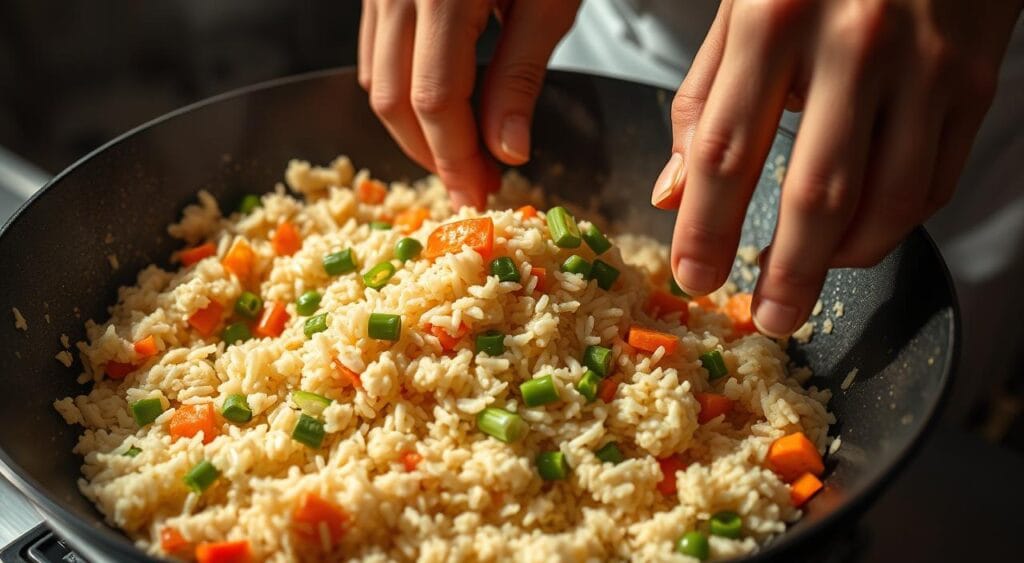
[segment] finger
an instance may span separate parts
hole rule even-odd
[[[357,68],[358,81],[364,90],[369,91],[371,86],[373,51],[374,37],[376,26],[376,4],[374,0],[364,0],[362,15],[360,22],[358,45]]]
[[[419,120],[434,159],[436,171],[449,190],[454,206],[469,205],[482,208],[486,202],[486,194],[496,189],[499,175],[494,165],[485,158],[481,149],[470,101],[475,75],[475,51],[472,47],[487,21],[489,3],[475,2],[468,7],[456,3],[436,0],[420,0],[416,24],[411,97],[412,106]]]
[[[932,184],[929,190],[926,205],[925,216],[930,216],[946,205],[953,196],[958,180],[967,160],[984,115],[984,110],[972,109],[974,110],[953,110],[944,120],[935,162]]]
[[[733,5],[723,57],[686,157],[687,177],[676,222],[671,253],[673,270],[677,283],[692,296],[712,292],[726,281],[737,246],[746,207],[773,139],[791,81],[795,65],[790,29],[772,3]]]
[[[556,44],[572,25],[579,2],[551,2],[544,0],[519,0],[509,6],[499,44],[488,68],[483,99],[483,128],[484,138],[491,153],[506,164],[516,165],[524,163],[529,159],[530,143],[530,129],[535,103],[540,90],[547,63]]]
[[[778,221],[770,251],[766,253],[752,303],[753,319],[760,332],[775,337],[788,336],[807,319],[820,292],[834,252],[855,212],[864,177],[877,103],[876,82],[864,75],[869,63],[866,47],[833,40],[831,45],[823,45],[814,64],[814,74],[806,96],[804,118],[791,156],[789,168],[782,189]]]
[[[835,254],[832,264],[838,267],[868,267],[878,263],[917,225],[925,218],[929,204],[929,193],[935,167],[940,134],[945,113],[943,101],[923,86],[922,81],[912,80],[895,96],[894,102],[885,111],[880,133],[870,156],[867,181],[858,210]]]
[[[370,105],[405,153],[428,170],[434,170],[433,158],[411,104],[410,97],[413,51],[413,37],[416,19],[415,5],[410,1],[400,1],[383,4],[376,15],[378,25],[375,33],[372,81],[370,92]]]
[[[665,210],[678,209],[685,181],[685,156],[693,136],[694,131],[719,67],[723,51],[731,6],[731,0],[724,0],[672,103],[671,116],[673,127],[673,139],[672,154],[655,183],[652,192],[652,205]]]

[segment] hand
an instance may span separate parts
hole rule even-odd
[[[450,191],[454,207],[472,205],[482,209],[488,193],[498,188],[499,178],[495,164],[480,147],[477,125],[470,103],[476,73],[476,43],[496,2],[483,0],[364,0],[359,41],[358,74],[360,83],[369,93],[371,106],[407,155],[430,171],[437,173]],[[502,2],[503,27],[495,55],[488,68],[482,99],[482,137],[492,156],[512,166],[528,161],[530,148],[530,123],[548,59],[558,40],[571,28],[579,1],[516,0]]]
[[[979,125],[993,97],[999,63],[1022,5],[1020,1],[965,2],[957,0],[725,0],[707,37],[673,103],[674,140],[671,157],[655,185],[651,201],[660,208],[678,210],[671,257],[676,280],[686,291],[697,295],[711,292],[727,281],[745,213],[784,106],[803,107],[804,114],[783,185],[778,222],[772,243],[765,252],[752,306],[757,328],[771,336],[789,335],[807,319],[830,267],[867,267],[880,261],[908,232],[949,201]]]

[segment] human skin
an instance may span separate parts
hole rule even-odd
[[[709,294],[726,281],[739,240],[742,221],[784,107],[804,112],[783,184],[778,223],[772,243],[762,252],[752,308],[758,330],[773,337],[791,334],[807,319],[830,267],[869,267],[882,259],[908,232],[942,207],[952,195],[976,133],[994,95],[998,69],[1022,5],[1022,0],[725,0],[672,104],[673,142],[666,165],[653,186],[651,204],[677,214],[670,259],[676,282],[691,295]],[[454,204],[481,206],[499,183],[493,158],[510,165],[523,164],[529,156],[529,125],[551,51],[571,26],[580,2],[455,0],[365,0],[360,32],[359,81],[370,94],[370,104],[409,156],[440,176],[451,191]],[[504,20],[496,54],[486,72],[479,125],[469,104],[476,72],[474,45],[494,9]]]

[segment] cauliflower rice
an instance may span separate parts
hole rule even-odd
[[[543,214],[532,218],[507,210],[449,212],[445,189],[433,177],[414,186],[393,183],[381,205],[361,203],[352,188],[369,176],[342,157],[323,169],[293,160],[285,176],[297,199],[280,184],[252,213],[225,215],[206,192],[167,230],[190,246],[213,240],[217,254],[172,272],[153,265],[139,273],[136,286],[122,288],[106,323],[87,322],[87,342],[78,343],[87,393],[54,402],[66,422],[83,426],[75,452],[84,457],[80,489],[110,521],[150,554],[190,559],[197,543],[247,539],[255,560],[581,561],[586,560],[694,561],[674,551],[675,542],[687,531],[706,528],[708,516],[720,510],[736,511],[744,520],[741,539],[710,536],[711,559],[752,552],[801,516],[790,502],[789,486],[763,465],[769,444],[785,434],[801,430],[823,453],[834,418],[825,408],[830,392],[800,386],[779,343],[757,334],[736,336],[726,315],[691,304],[686,325],[675,314],[653,319],[644,309],[649,291],[667,282],[667,249],[650,239],[622,234],[601,258],[622,272],[609,292],[558,267],[572,253],[594,260],[590,248],[561,249],[551,241]],[[522,284],[487,276],[487,262],[474,250],[405,261],[380,292],[363,286],[361,272],[392,257],[395,242],[407,235],[423,242],[440,223],[479,216],[491,217],[495,226],[494,256],[510,256],[520,270]],[[246,288],[270,302],[288,303],[289,321],[282,335],[225,346],[218,333],[205,339],[189,326],[188,318],[214,301],[224,305],[223,325],[235,321],[230,307]],[[244,393],[254,417],[243,425],[217,417],[217,434],[172,440],[167,424],[181,405],[211,403],[220,411],[225,396]],[[318,543],[293,532],[293,506],[309,491],[341,508],[349,518],[338,542],[321,527]],[[620,383],[611,402],[588,402],[574,387],[585,371],[580,360],[586,347],[596,343],[614,350],[612,376]],[[313,391],[333,400],[322,414],[326,435],[321,448],[313,449],[290,437],[300,414],[288,396],[295,390]],[[475,415],[489,405],[518,413],[530,426],[525,439],[508,445],[479,431]],[[632,323],[674,334],[681,340],[674,354],[636,352],[624,340]],[[254,249],[257,282],[246,287],[220,263],[232,242],[241,237]],[[294,301],[311,288],[323,294],[318,311],[328,313],[328,329],[307,339]],[[519,383],[552,373],[561,401],[526,409],[519,393]],[[429,209],[429,218],[414,232],[370,229],[369,221],[391,218],[414,205]],[[558,449],[572,467],[565,481],[542,481],[533,462],[538,451]],[[698,425],[697,391],[720,392],[736,402],[733,412]],[[397,342],[368,339],[367,318],[376,311],[402,315],[402,332]],[[108,362],[137,363],[132,342],[153,335],[160,351],[119,380],[104,375]],[[269,237],[285,219],[298,227],[302,247],[292,256],[275,256]],[[221,471],[218,480],[200,495],[185,486],[182,476],[203,459]],[[320,262],[325,254],[352,247],[360,270],[329,277]],[[656,486],[664,478],[657,459],[676,455],[690,464],[676,475],[677,494],[664,496]],[[506,351],[497,357],[474,353],[473,335],[488,329],[503,331]],[[157,398],[165,410],[154,422],[139,429],[128,405],[143,398]],[[713,349],[723,353],[729,376],[710,381],[697,356]],[[496,204],[531,196],[521,179],[507,177]],[[161,548],[161,531],[177,529],[189,548],[169,555]],[[616,440],[626,460],[602,464],[593,451]],[[430,325],[456,335],[464,325],[469,332],[446,353]],[[339,376],[334,360],[360,374],[361,390]],[[536,267],[547,270],[547,290],[537,291]],[[410,468],[402,460],[412,451],[422,459]]]

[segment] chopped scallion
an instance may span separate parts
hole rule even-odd
[[[517,267],[511,258],[507,257],[500,257],[493,260],[490,264],[490,274],[497,277],[502,282],[519,282],[521,278]]]
[[[541,406],[555,402],[560,399],[558,392],[553,380],[553,376],[549,374],[544,376],[525,382],[520,385],[520,391],[522,395],[524,404],[529,407],[534,407]]]
[[[737,513],[730,511],[723,511],[713,514],[709,521],[709,527],[712,535],[734,539],[740,538],[742,531],[742,519]]]
[[[563,452],[559,451],[545,451],[539,453],[535,460],[539,475],[546,481],[563,480],[567,477],[570,469]]]
[[[497,407],[489,407],[477,414],[477,426],[480,431],[505,443],[515,442],[523,438],[529,430],[529,426],[519,415]]]
[[[559,206],[553,208],[547,212],[546,217],[550,235],[554,243],[561,248],[576,248],[580,246],[581,242],[581,236],[575,220],[571,214],[564,208]]]
[[[352,249],[346,249],[341,251],[326,255],[322,260],[323,267],[328,275],[340,275],[354,271],[357,267]]]
[[[161,402],[158,398],[148,398],[131,403],[130,407],[133,416],[139,427],[143,427],[151,423],[163,413],[164,409]]]
[[[332,400],[319,394],[307,391],[297,390],[291,393],[291,397],[294,404],[305,414],[315,418],[319,418],[327,407],[331,404]]]
[[[699,358],[700,363],[708,372],[710,381],[729,374],[721,353],[717,349],[703,354]]]
[[[489,330],[476,335],[476,349],[477,353],[483,352],[491,356],[499,356],[503,354],[505,350],[504,343],[504,339],[505,335],[499,331],[495,330]]]
[[[589,278],[591,271],[591,265],[583,258],[577,255],[571,255],[562,263],[561,270],[565,272],[577,274],[585,278]]]
[[[128,457],[133,458],[142,453],[142,449],[135,446],[132,446],[127,450],[121,455]]]
[[[583,364],[590,369],[597,373],[599,376],[604,377],[610,373],[612,360],[612,350],[606,347],[595,345],[590,345],[584,350]]]
[[[581,233],[583,239],[596,255],[601,255],[613,246],[596,225],[591,224],[584,228]]]
[[[589,277],[597,281],[598,286],[605,290],[610,290],[620,274],[619,270],[603,261],[598,259],[593,262]]]
[[[246,396],[241,394],[230,394],[225,399],[221,409],[221,413],[224,418],[230,421],[238,423],[245,423],[251,420],[252,416],[252,412],[247,402]]]
[[[293,439],[313,449],[318,449],[322,444],[325,432],[323,423],[305,414],[301,414],[293,430],[291,435]]]
[[[599,385],[602,377],[592,370],[588,368],[581,377],[576,386],[576,390],[587,399],[587,403],[592,402],[596,399]]]
[[[391,223],[384,221],[371,221],[370,226],[371,230],[390,230],[392,227]]]
[[[373,313],[369,316],[368,323],[368,334],[370,338],[381,340],[397,341],[400,337],[402,324],[402,320],[399,315],[379,313]]]
[[[395,266],[390,262],[383,262],[378,264],[363,274],[363,280],[365,285],[373,289],[379,289],[386,285],[396,272]]]
[[[625,459],[619,448],[617,442],[611,441],[595,451],[595,456],[604,463],[609,463],[616,464],[620,463]]]
[[[210,487],[219,477],[220,472],[212,463],[207,460],[203,460],[190,469],[185,475],[183,480],[190,490],[198,494],[200,494]]]

